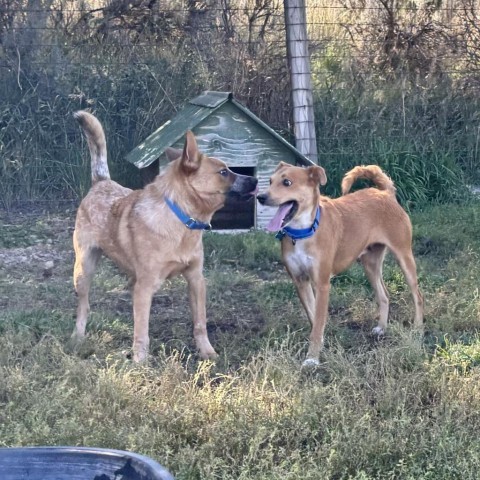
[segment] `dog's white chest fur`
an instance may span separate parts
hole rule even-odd
[[[313,257],[307,253],[302,244],[304,242],[298,242],[295,246],[293,250],[289,252],[285,255],[285,262],[291,274],[297,277],[304,276],[310,276],[311,269],[313,264]]]

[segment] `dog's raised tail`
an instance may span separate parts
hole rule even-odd
[[[396,189],[392,180],[383,172],[381,168],[375,165],[370,165],[366,166],[356,166],[345,175],[342,181],[342,195],[345,195],[349,193],[352,186],[357,179],[366,179],[371,181],[378,189],[383,190],[395,195]]]
[[[92,185],[102,180],[108,180],[110,177],[107,161],[107,153],[105,133],[101,124],[95,116],[85,111],[78,111],[74,113],[74,117],[79,123],[85,135],[89,148],[91,159],[91,169]]]

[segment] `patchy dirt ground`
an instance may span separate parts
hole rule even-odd
[[[8,215],[0,213],[0,305],[4,318],[10,318],[16,323],[38,329],[39,336],[54,328],[59,335],[67,339],[73,329],[76,303],[72,280],[74,256],[72,244],[75,210],[68,209],[54,213],[21,211]],[[206,268],[208,329],[212,343],[219,352],[230,350],[232,339],[240,343],[238,360],[248,354],[245,350],[256,344],[251,335],[268,335],[268,320],[276,300],[267,285],[280,280],[288,282],[281,266],[277,263],[269,270],[264,269],[254,272],[239,268],[237,260],[226,258]],[[87,329],[92,338],[99,337],[85,350],[84,355],[98,354],[101,348],[106,352],[118,349],[128,350],[131,345],[133,329],[131,296],[128,290],[126,277],[108,260],[104,260],[97,270],[91,290],[91,314]],[[186,282],[180,277],[165,283],[152,300],[150,328],[152,353],[163,349],[195,352]],[[293,289],[287,285],[287,304],[283,308],[282,315],[292,310]]]
[[[20,276],[23,272],[28,272],[38,277],[49,277],[61,266],[72,261],[73,255],[71,241],[74,225],[74,212],[68,209],[66,211],[54,213],[46,213],[39,211],[29,212],[19,211],[8,213],[0,212],[0,269]]]

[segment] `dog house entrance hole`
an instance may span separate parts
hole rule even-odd
[[[256,199],[253,197],[247,200],[240,199],[235,196],[228,196],[225,204],[223,208],[216,212],[212,219],[212,227],[218,230],[241,229],[249,229],[255,227],[255,213]],[[243,175],[254,176],[255,174],[255,167],[235,167],[229,166],[230,170],[235,173]]]

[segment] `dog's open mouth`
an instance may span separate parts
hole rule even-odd
[[[298,203],[295,201],[290,201],[282,204],[279,207],[273,218],[272,218],[267,226],[267,230],[271,232],[275,232],[279,230],[289,222],[293,218],[296,213],[298,209]]]

